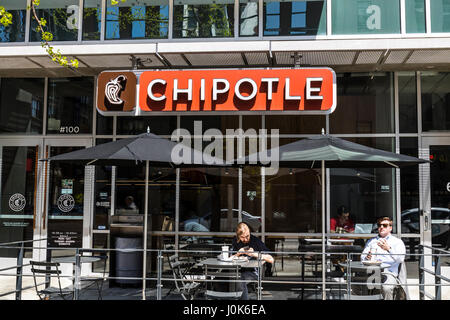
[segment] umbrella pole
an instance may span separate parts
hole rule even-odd
[[[326,269],[325,262],[326,264],[325,250],[326,246],[325,245],[325,206],[325,162],[326,161],[322,160],[321,170],[321,174],[322,178],[321,177],[322,197],[322,203],[321,207],[322,211],[322,299],[326,301],[326,289],[325,285],[326,279]]]
[[[148,209],[148,205],[149,207],[148,199],[148,195],[149,167],[149,162],[147,159],[146,163],[145,182],[145,196],[144,217],[144,223],[143,238],[144,242],[143,247],[144,247],[143,254],[143,274],[142,295],[142,300],[146,300],[146,270],[147,262],[146,264],[147,248],[147,239]]]

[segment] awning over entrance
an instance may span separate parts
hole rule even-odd
[[[399,36],[395,38],[357,39],[340,38],[336,36],[309,40],[270,40],[240,41],[224,39],[207,41],[197,40],[181,42],[170,42],[126,43],[66,44],[55,44],[55,50],[60,49],[64,56],[79,59],[79,68],[75,70],[61,67],[50,60],[43,49],[38,45],[6,46],[0,47],[0,67],[3,76],[16,76],[19,69],[21,76],[65,76],[96,75],[103,70],[122,69],[131,69],[132,59],[137,57],[139,69],[228,68],[290,67],[294,65],[294,54],[298,54],[298,63],[304,67],[327,66],[333,68],[336,72],[424,70],[437,68],[441,71],[450,70],[450,39],[437,37],[403,38]]]

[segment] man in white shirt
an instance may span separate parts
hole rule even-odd
[[[382,283],[382,293],[385,300],[392,300],[395,287],[398,283],[396,277],[398,277],[399,265],[404,262],[406,250],[405,246],[402,240],[396,237],[391,234],[392,228],[392,219],[389,217],[382,217],[377,220],[378,230],[378,236],[369,240],[366,245],[361,255],[361,261],[366,260],[377,260],[382,262],[381,267],[384,268]]]

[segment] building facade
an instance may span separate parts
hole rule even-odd
[[[450,192],[450,0],[307,0],[303,1],[237,0],[204,1],[200,0],[131,0],[111,6],[111,0],[42,0],[36,14],[47,19],[48,30],[53,33],[55,49],[80,62],[77,69],[61,67],[50,60],[40,45],[28,0],[8,0],[0,2],[13,16],[13,25],[0,28],[0,166],[1,178],[0,242],[47,238],[43,245],[54,247],[115,248],[117,238],[142,234],[144,202],[144,167],[88,167],[40,162],[42,158],[136,135],[148,131],[169,138],[178,127],[194,133],[194,121],[201,121],[202,130],[217,129],[226,134],[226,129],[279,129],[281,145],[324,131],[329,134],[372,147],[433,160],[430,164],[401,169],[326,169],[326,181],[321,181],[319,171],[284,167],[275,175],[266,175],[264,169],[251,167],[239,169],[186,168],[180,169],[150,168],[149,249],[161,248],[166,243],[182,244],[215,237],[231,239],[240,212],[272,250],[281,250],[284,239],[302,239],[322,235],[321,208],[326,205],[326,233],[330,233],[330,220],[342,204],[348,207],[357,228],[352,236],[362,241],[373,236],[376,216],[388,215],[394,219],[394,232],[404,239],[411,253],[419,243],[448,247]],[[96,84],[99,73],[105,70],[217,70],[218,76],[223,69],[282,69],[299,67],[329,67],[336,73],[337,105],[332,114],[273,114],[269,112],[233,112],[222,114],[211,112],[168,112],[162,115],[122,116],[102,116],[96,109]],[[326,183],[326,204],[321,202],[321,183]]]

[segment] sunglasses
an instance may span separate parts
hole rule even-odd
[[[382,227],[386,228],[390,226],[391,226],[391,224],[385,223],[381,224],[377,224],[379,229],[381,227]]]

